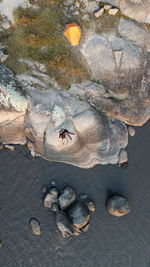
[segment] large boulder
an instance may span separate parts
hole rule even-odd
[[[59,91],[55,88],[51,88],[45,92],[34,90],[30,91],[28,98],[29,105],[28,114],[25,125],[25,132],[28,142],[32,143],[32,149],[38,154],[49,160],[64,162],[81,167],[86,168],[92,167],[97,164],[106,164],[110,163],[114,164],[118,162],[118,158],[120,149],[127,146],[128,138],[127,130],[125,124],[117,120],[113,120],[109,119],[93,109],[89,104],[73,97],[68,93]],[[62,129],[66,129],[72,134],[71,139],[65,140],[59,139],[59,134]]]

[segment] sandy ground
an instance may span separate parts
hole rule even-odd
[[[127,169],[118,168],[117,166],[98,166],[89,170],[84,170],[64,164],[48,162],[42,159],[35,159],[31,160],[25,157],[26,149],[18,146],[16,152],[2,151],[0,154],[0,238],[3,242],[0,252],[0,266],[3,267],[150,267],[150,195],[149,191],[150,185],[150,123],[138,129],[135,137],[130,137],[129,142],[129,165]],[[92,216],[89,231],[77,237],[73,237],[64,239],[56,228],[55,221],[55,217],[53,212],[49,212],[43,208],[42,199],[41,186],[50,182],[54,178],[60,189],[64,183],[70,184],[75,189],[77,193],[88,193],[91,198],[95,201],[97,209]],[[105,209],[105,203],[108,188],[127,197],[131,204],[133,210],[129,214],[121,218],[116,218],[108,215]],[[39,237],[33,235],[29,229],[28,224],[30,217],[35,217],[40,221],[42,229],[42,235]]]

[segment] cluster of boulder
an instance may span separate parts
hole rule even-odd
[[[44,199],[44,207],[56,212],[56,223],[58,228],[61,232],[63,237],[66,237],[72,235],[78,235],[82,232],[84,232],[88,230],[90,217],[90,212],[94,212],[95,211],[95,207],[93,202],[86,197],[82,199],[82,195],[81,194],[80,200],[77,200],[75,192],[71,187],[67,186],[62,190],[62,191],[60,195],[59,194],[56,188],[57,187],[53,187],[49,190]]]
[[[75,192],[70,186],[66,185],[59,195],[59,193],[56,187],[55,181],[52,181],[50,190],[47,186],[43,186],[42,190],[44,193],[43,203],[45,208],[54,212],[55,212],[55,216],[56,224],[63,237],[74,236],[79,236],[82,232],[86,232],[89,228],[90,217],[92,212],[96,210],[94,202],[90,199],[88,197],[86,194],[81,194],[78,199]],[[108,197],[106,205],[106,209],[109,214],[114,216],[119,217],[123,216],[129,213],[131,209],[130,205],[127,199],[117,194],[110,193],[112,195]],[[32,232],[36,235],[41,235],[41,229],[40,224],[38,220],[34,218],[32,218],[29,223]]]

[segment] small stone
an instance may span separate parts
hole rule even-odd
[[[136,132],[134,128],[135,127],[130,126],[128,127],[128,131],[130,135],[131,136],[135,136]]]
[[[88,206],[89,211],[94,212],[96,210],[95,205],[93,201],[90,200],[86,202],[87,208]]]
[[[58,192],[56,188],[51,188],[48,194],[47,193],[44,199],[44,207],[47,208],[51,209],[53,204],[56,203],[58,203]]]
[[[60,208],[63,210],[67,208],[71,204],[75,201],[76,197],[76,195],[74,191],[71,187],[65,187],[63,191],[59,198],[59,199]]]
[[[118,9],[116,8],[112,8],[108,10],[108,14],[111,15],[116,15],[118,13]]]
[[[84,203],[77,202],[71,206],[68,210],[68,215],[71,220],[72,224],[77,228],[80,229],[84,227],[89,221],[90,215],[89,211],[87,207]]]
[[[63,211],[57,211],[56,214],[56,223],[58,228],[61,232],[63,237],[66,237],[74,235],[74,229],[70,220],[66,213]]]
[[[123,51],[114,51],[115,59],[117,67],[119,68],[121,64],[122,54],[123,56]]]
[[[1,151],[4,147],[1,143],[0,145],[0,149]]]
[[[102,8],[94,12],[95,17],[98,18],[103,15],[104,11],[104,8]]]
[[[110,5],[104,5],[104,10],[108,10],[112,8],[112,6]]]
[[[114,196],[110,198],[109,198],[106,206],[108,213],[114,216],[120,217],[121,216],[128,214],[130,212],[131,208],[128,201],[123,197],[118,196]]]
[[[119,156],[119,164],[120,164],[124,163],[128,161],[128,155],[126,150],[125,149],[121,149]]]
[[[87,232],[89,228],[89,222],[88,224],[84,226],[81,230],[83,231],[81,232]]]
[[[87,194],[83,193],[84,194],[80,194],[79,198],[81,199],[85,199],[89,196]]]
[[[15,151],[15,147],[12,145],[5,145],[5,149],[6,148],[12,151]]]
[[[51,181],[51,185],[55,187],[56,186],[56,182],[57,181],[53,180]]]
[[[39,221],[36,219],[31,219],[29,223],[30,224],[30,228],[34,235],[39,235],[37,236],[41,235],[41,230]]]

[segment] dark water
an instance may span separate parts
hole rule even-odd
[[[0,266],[3,267],[132,267],[150,267],[150,123],[138,129],[135,137],[130,137],[128,150],[129,154],[129,165],[127,169],[118,168],[117,166],[98,166],[89,170],[84,170],[64,164],[56,163],[51,163],[41,159],[31,160],[23,156],[27,153],[26,148],[18,147],[15,153],[5,150],[0,153],[0,238],[3,242],[0,252]],[[42,203],[41,186],[48,183],[52,179],[56,180],[60,189],[65,182],[72,186],[79,194],[85,192],[95,201],[97,209],[92,215],[89,231],[77,237],[73,237],[66,239],[62,238],[56,227],[54,213],[48,211],[44,209]],[[108,188],[126,196],[131,203],[132,209],[131,213],[121,218],[116,218],[111,216],[106,213],[105,206],[106,197]],[[33,235],[30,231],[28,226],[28,222],[31,217],[35,217],[40,221],[42,228],[42,235],[39,237]]]

